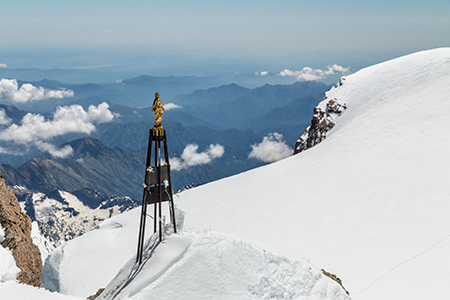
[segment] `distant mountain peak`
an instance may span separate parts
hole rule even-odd
[[[88,154],[93,157],[97,157],[110,149],[105,145],[101,141],[90,136],[87,136],[80,139],[75,140],[62,146],[69,145],[73,148],[73,154],[75,158],[82,157],[86,156]]]

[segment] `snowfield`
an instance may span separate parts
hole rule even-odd
[[[367,68],[345,78],[342,85],[327,92],[328,99],[334,98],[347,104],[347,108],[337,120],[325,141],[311,149],[290,158],[200,187],[182,193],[175,203],[186,213],[185,228],[205,228],[226,232],[250,239],[293,257],[308,257],[316,265],[338,275],[353,299],[448,299],[450,278],[450,154],[450,117],[450,47],[412,54]]]
[[[327,98],[346,103],[347,109],[335,119],[336,125],[320,144],[295,156],[256,169],[185,191],[175,198],[177,209],[177,223],[184,228],[179,234],[170,234],[171,228],[167,225],[165,238],[161,244],[153,235],[153,220],[147,219],[147,242],[142,266],[135,265],[140,208],[112,217],[81,236],[60,246],[47,257],[42,278],[42,286],[59,294],[20,285],[12,281],[0,282],[0,300],[5,295],[22,294],[31,299],[48,299],[37,293],[46,293],[57,299],[83,299],[106,287],[100,299],[318,299],[362,299],[367,300],[394,299],[448,299],[450,294],[450,154],[450,117],[450,47],[412,54],[367,68],[348,76],[326,94]],[[322,274],[321,269],[338,275],[351,297],[334,281]],[[10,255],[0,252],[1,258]]]

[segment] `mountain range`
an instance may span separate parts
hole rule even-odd
[[[185,111],[207,122],[215,124],[224,128],[247,128],[248,124],[252,123],[252,119],[262,117],[267,114],[270,115],[272,110],[285,106],[292,102],[299,100],[301,108],[305,113],[301,118],[295,120],[296,124],[304,122],[309,118],[309,113],[312,109],[322,98],[325,91],[330,87],[320,82],[298,82],[291,85],[267,85],[249,90],[244,90],[237,85],[227,86],[225,91],[225,95],[230,94],[230,89],[234,89],[236,95],[242,94],[241,96],[229,97],[227,101],[220,98],[216,101],[214,96],[224,90],[224,88],[210,89],[206,91],[202,91],[199,103],[194,102],[200,92],[195,92],[187,96],[175,98],[173,102],[177,104],[176,100],[179,99]],[[257,133],[268,127],[261,124],[253,124],[254,129]],[[290,117],[289,122],[295,121]],[[274,122],[274,119],[269,120]]]
[[[6,182],[17,194],[40,192],[45,193],[60,190],[71,192],[86,188],[97,190],[106,196],[129,196],[135,199],[140,199],[142,195],[141,187],[145,170],[145,159],[147,152],[146,146],[137,150],[127,149],[116,147],[110,148],[97,139],[90,137],[84,137],[61,146],[72,146],[73,154],[65,158],[56,158],[47,153],[33,158],[17,168],[4,164],[0,165],[0,171]],[[250,131],[250,138],[245,131],[230,130],[222,132],[219,141],[227,148],[224,156],[207,165],[193,166],[189,168],[177,171],[172,171],[172,184],[175,191],[186,185],[193,183],[201,184],[213,180],[219,179],[231,174],[243,171],[262,164],[258,160],[247,159],[248,154],[235,148],[240,143],[248,143],[249,139],[254,138]],[[189,141],[198,142],[200,147],[206,147],[211,140],[216,136],[217,132],[211,130],[209,134]],[[183,147],[182,142],[176,138],[174,133],[174,142],[170,144],[179,149]],[[128,135],[118,135],[127,138]]]

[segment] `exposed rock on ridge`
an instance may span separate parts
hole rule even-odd
[[[14,194],[6,185],[2,176],[0,174],[0,224],[5,230],[5,238],[1,245],[5,248],[9,248],[12,252],[17,266],[21,271],[16,278],[22,283],[34,286],[39,286],[42,269],[41,255],[38,247],[34,245],[31,236],[31,231],[32,227],[30,218],[22,212],[18,201]]]
[[[294,155],[312,147],[326,138],[328,131],[332,129],[335,125],[335,119],[342,114],[343,111],[347,108],[346,104],[335,98],[329,100],[326,92],[322,102],[318,106],[314,108],[314,113],[311,122],[311,124],[297,141],[294,147]],[[335,89],[343,85],[344,77],[342,77],[339,82],[331,89]]]

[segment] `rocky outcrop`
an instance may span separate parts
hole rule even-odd
[[[103,292],[106,289],[104,288],[100,288],[97,292],[97,293],[86,298],[89,300],[94,300],[98,298]]]
[[[38,287],[40,284],[40,280],[42,269],[41,255],[38,247],[34,245],[31,236],[32,227],[30,218],[22,212],[18,201],[14,194],[6,185],[2,176],[0,174],[0,224],[4,229],[5,237],[1,245],[5,248],[9,248],[12,252],[17,266],[21,271],[16,278],[22,283]]]
[[[343,288],[347,295],[351,295],[350,294],[345,288],[342,283],[342,280],[335,274],[333,274],[324,270],[325,269],[321,269],[322,273],[326,276],[330,278],[335,281]]]
[[[318,106],[314,108],[311,124],[297,141],[294,147],[294,155],[310,148],[319,143],[326,138],[327,134],[335,125],[335,119],[342,114],[343,111],[347,108],[346,104],[335,98],[329,100],[326,92],[322,102]],[[343,77],[333,88],[337,88],[342,85],[345,78]]]

